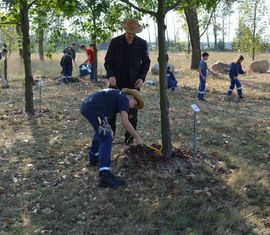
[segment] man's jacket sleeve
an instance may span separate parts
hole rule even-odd
[[[105,61],[104,66],[106,70],[107,74],[107,76],[108,78],[116,75],[115,74],[113,67],[114,60],[115,54],[115,45],[114,40],[112,40],[109,46],[105,57]]]
[[[142,62],[141,67],[139,74],[138,79],[143,79],[141,80],[145,81],[147,73],[149,69],[150,65],[151,62],[149,57],[147,45],[146,41],[144,41],[143,50]]]

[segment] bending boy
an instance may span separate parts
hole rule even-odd
[[[99,187],[106,187],[115,188],[121,186],[126,186],[126,182],[119,177],[113,175],[110,170],[112,144],[113,140],[113,133],[111,127],[104,118],[120,113],[122,125],[133,137],[138,145],[143,143],[143,142],[139,134],[135,130],[128,118],[128,113],[130,108],[141,109],[144,107],[144,102],[142,97],[138,91],[134,89],[123,88],[122,91],[111,89],[104,89],[93,94],[87,97],[83,102],[80,109],[81,113],[93,127],[95,132],[94,136],[92,139],[92,145],[89,152],[90,165],[94,165],[99,164]]]

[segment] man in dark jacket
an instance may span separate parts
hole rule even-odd
[[[135,35],[140,32],[142,31],[142,27],[137,20],[132,19],[128,19],[122,23],[122,27],[125,31],[124,34],[112,39],[105,57],[105,63],[104,65],[106,70],[110,85],[109,87],[118,89],[127,88],[135,89],[139,90],[145,80],[148,71],[150,66],[150,59],[148,53],[147,45],[146,41]],[[129,114],[129,119],[135,130],[137,125],[137,109],[130,109]],[[115,115],[108,118],[108,122],[112,128],[114,135],[116,130],[116,115]],[[133,141],[133,137],[127,132],[125,134],[125,143],[128,144]]]

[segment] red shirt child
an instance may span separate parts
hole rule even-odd
[[[86,50],[88,58],[88,63],[90,64],[94,64],[94,52],[93,47],[89,47],[91,48],[87,48]]]

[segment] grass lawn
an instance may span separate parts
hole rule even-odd
[[[39,107],[39,89],[34,87],[34,99],[37,116],[29,119],[24,111],[23,66],[15,55],[10,56],[8,71],[11,89],[0,89],[0,235],[13,234],[76,234],[83,235],[136,234],[149,235],[170,234],[189,235],[270,234],[270,74],[248,74],[240,78],[245,99],[239,103],[236,95],[231,102],[224,100],[229,84],[228,77],[214,79],[210,77],[207,82],[206,102],[197,102],[198,72],[189,70],[190,58],[187,54],[170,54],[170,62],[175,66],[177,79],[181,87],[175,92],[169,92],[171,131],[173,145],[181,154],[168,159],[137,153],[133,155],[124,144],[124,131],[118,118],[118,127],[112,155],[112,170],[126,179],[129,187],[122,189],[112,190],[98,188],[97,168],[88,167],[87,152],[93,132],[87,122],[79,113],[80,104],[84,97],[97,90],[109,86],[103,81],[93,85],[85,78],[83,82],[66,85],[58,84],[60,54],[41,66],[36,54],[32,55],[33,73],[36,78],[46,74],[45,88],[42,92],[41,111]],[[138,130],[146,144],[161,144],[159,97],[159,87],[145,84],[141,90],[146,102],[145,109],[139,112]],[[192,174],[191,142],[193,123],[193,114],[191,106],[195,102],[202,110],[197,116],[197,153],[196,158],[197,174]],[[217,60],[229,63],[237,58],[238,54],[228,53],[210,53],[209,68]],[[151,52],[152,65],[157,62],[156,53]],[[85,58],[82,53],[77,55],[77,63],[82,62]],[[99,61],[103,64],[104,52],[99,52]],[[249,60],[247,55],[243,67],[248,69]],[[149,72],[147,79],[159,80]],[[104,68],[100,65],[99,74],[105,74]],[[262,54],[257,58],[268,58],[269,54]]]

